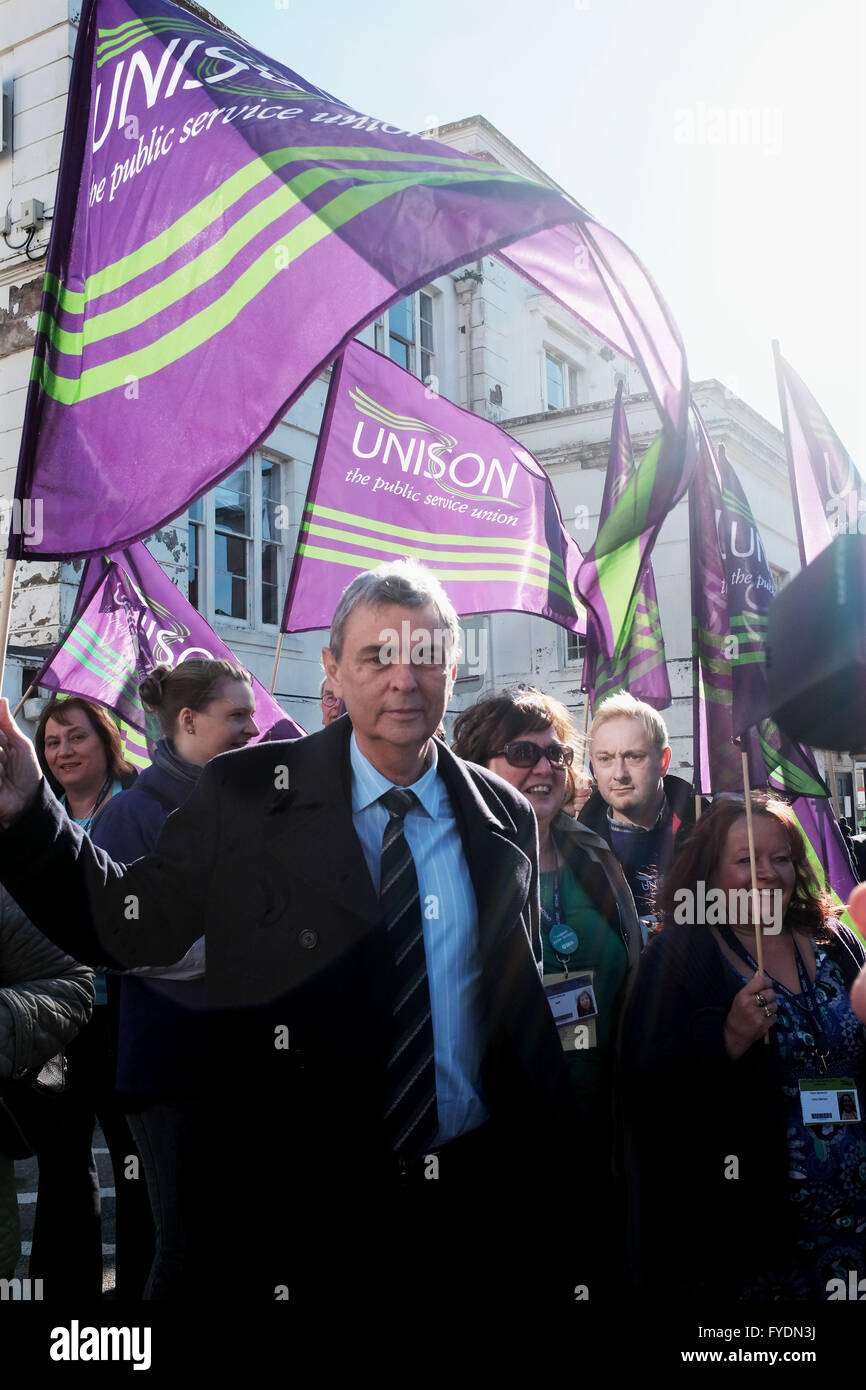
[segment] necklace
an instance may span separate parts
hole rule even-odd
[[[89,835],[93,820],[99,807],[106,796],[112,784],[112,778],[110,772],[99,791],[89,812],[83,816],[79,817],[72,816],[72,819],[84,829]],[[71,812],[65,792],[61,803]]]

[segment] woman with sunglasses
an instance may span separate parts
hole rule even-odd
[[[594,1183],[593,1202],[604,1211],[611,1269],[616,1258],[615,1203],[611,1174],[613,1127],[613,1055],[623,1003],[640,956],[641,938],[634,902],[617,859],[604,840],[562,810],[571,790],[568,773],[574,761],[575,730],[569,713],[560,702],[531,687],[486,698],[459,715],[454,726],[453,752],[464,759],[478,763],[501,776],[530,801],[538,823],[542,945],[545,984],[565,1052],[587,1150],[584,1155]],[[589,984],[593,987],[599,1012],[583,1023],[576,1001]],[[570,990],[569,980],[579,982]]]

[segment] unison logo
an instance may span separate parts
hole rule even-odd
[[[292,79],[272,70],[257,52],[238,36],[232,36],[230,42],[212,42],[216,36],[210,26],[200,25],[191,17],[180,16],[172,23],[157,15],[121,26],[119,30],[99,29],[97,52],[98,69],[131,50],[128,60],[125,56],[113,68],[111,90],[106,103],[102,81],[97,85],[94,100],[92,147],[94,153],[101,147],[113,126],[120,131],[124,128],[131,105],[136,106],[142,94],[148,109],[182,91],[208,86],[218,91],[238,91],[235,79],[246,74],[255,82],[254,93],[261,96],[263,83],[272,85],[276,92],[291,93],[294,99],[329,98],[321,89]],[[154,58],[160,58],[155,70],[140,46],[157,33],[164,37],[171,28],[182,33],[154,49]],[[189,35],[187,42],[181,51],[182,38]],[[101,134],[97,135],[97,125],[102,122]]]
[[[349,394],[358,413],[372,418],[375,427],[370,428],[362,418],[358,423],[352,443],[354,457],[386,466],[393,460],[398,463],[403,473],[431,479],[445,492],[453,493],[472,501],[486,500],[516,506],[509,498],[519,466],[517,459],[512,460],[508,473],[498,458],[485,459],[474,451],[455,452],[458,446],[457,438],[424,421],[395,414],[356,387]]]

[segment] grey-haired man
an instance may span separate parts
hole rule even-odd
[[[214,1140],[203,1174],[203,1202],[222,1202],[213,1245],[202,1250],[202,1271],[245,1265],[251,1236],[254,1286],[319,1301],[334,1279],[351,1282],[355,1301],[384,1285],[390,1298],[415,1290],[429,1300],[454,1295],[462,1277],[482,1299],[486,1278],[572,1300],[582,1272],[577,1236],[561,1269],[556,1252],[544,1253],[534,1194],[546,1177],[576,1182],[572,1108],[560,1044],[540,984],[535,820],[525,800],[494,775],[459,760],[433,738],[454,684],[459,630],[452,606],[432,575],[407,562],[357,576],[338,605],[322,664],[349,714],[307,738],[234,752],[210,762],[186,805],[169,819],[153,855],[125,868],[113,864],[70,824],[40,777],[29,743],[4,714],[0,727],[0,877],[43,930],[82,959],[126,967],[176,960],[205,928],[210,1005],[217,1010],[212,1038]],[[241,1151],[254,1162],[261,1209],[258,1233],[243,1230],[229,1180]],[[389,1248],[385,1270],[365,1274],[368,1244]],[[473,1264],[463,1263],[456,1246],[473,1227]]]

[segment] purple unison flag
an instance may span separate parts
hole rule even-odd
[[[769,786],[790,796],[827,796],[810,750],[792,743],[766,715],[766,622],[774,585],[761,538],[742,488],[722,448],[716,452],[696,405],[692,407],[700,441],[699,464],[689,493],[693,647],[694,754],[696,788],[705,793],[743,791],[741,749],[748,751],[750,784],[754,787]]]
[[[797,374],[781,356],[774,344],[779,392],[801,561],[805,567],[840,533],[863,534],[866,530],[866,484],[820,406]]]
[[[657,709],[664,709],[672,703],[652,563],[647,553],[639,584],[634,595],[623,633],[618,635],[616,649],[608,647],[592,611],[587,614],[587,635],[582,688],[590,694],[593,708],[608,695],[622,689]],[[613,417],[609,458],[599,520],[599,530],[605,524],[634,474],[634,462],[626,414],[622,401],[622,382],[617,388]]]
[[[128,549],[91,562],[85,567],[71,627],[32,683],[52,691],[78,695],[107,707],[138,732],[155,734],[138,695],[138,683],[160,662],[173,666],[190,657],[237,659],[171,581],[143,544],[137,543]],[[261,735],[287,716],[261,683],[253,677],[257,722]],[[283,737],[299,737],[305,732],[293,721],[288,721],[291,730]]]
[[[666,307],[630,250],[562,194],[500,167],[352,110],[241,39],[164,0],[85,0],[73,68],[57,199],[16,484],[16,499],[42,508],[39,531],[12,530],[9,555],[62,557],[107,552],[151,533],[236,467],[339,351],[384,308],[445,272],[516,241],[511,263],[638,362],[661,413],[667,454],[675,461],[684,452],[688,377],[684,354]]]
[[[509,610],[540,614],[576,632],[585,632],[585,618],[572,587],[582,553],[565,530],[553,489],[542,467],[525,448],[496,425],[449,402],[386,357],[354,342],[338,361],[332,380],[281,626],[287,632],[328,627],[343,589],[360,572],[406,555],[416,558],[436,573],[460,615]]]
[[[700,459],[689,493],[693,642],[694,710],[694,783],[702,794],[744,793],[741,752],[747,752],[750,788],[775,791],[790,801],[804,836],[809,860],[820,885],[835,895],[840,913],[855,881],[845,843],[811,750],[793,742],[767,717],[739,733],[734,713],[739,692],[742,708],[760,707],[765,679],[764,637],[759,619],[766,611],[773,581],[748,503],[722,447],[717,455],[696,406],[692,406],[700,437]]]

